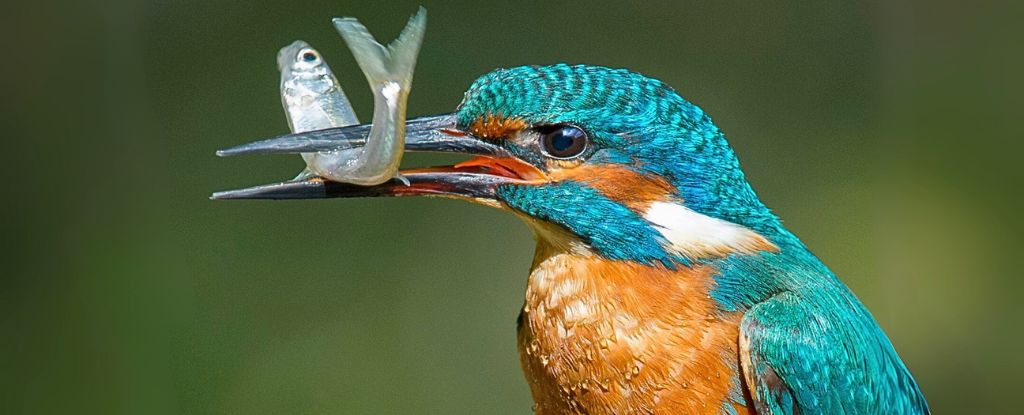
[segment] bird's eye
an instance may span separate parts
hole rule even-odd
[[[308,63],[312,63],[317,61],[318,60],[318,56],[315,52],[308,50],[304,51],[300,54],[300,56],[301,60]]]
[[[555,158],[567,159],[578,156],[586,150],[588,142],[587,134],[580,128],[570,125],[558,124],[539,128],[541,146],[544,152],[548,155]]]

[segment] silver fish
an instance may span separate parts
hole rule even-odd
[[[298,40],[278,51],[277,62],[281,74],[280,83],[280,92],[282,103],[290,129],[294,133],[354,125],[359,122],[347,97],[330,68],[324,60],[321,54],[304,41]],[[316,153],[301,153],[302,157],[308,166],[323,166],[342,160],[354,158],[358,153],[355,149],[339,149],[335,151]],[[304,179],[314,175],[307,167],[296,179]]]
[[[345,149],[313,157],[307,166],[312,172],[330,180],[361,185],[376,185],[396,177],[404,150],[406,107],[416,61],[425,32],[426,11],[422,6],[409,21],[397,39],[386,47],[377,42],[364,26],[353,18],[337,18],[333,20],[335,27],[348,45],[374,93],[374,110],[371,129],[364,146],[355,151]]]

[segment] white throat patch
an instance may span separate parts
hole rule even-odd
[[[665,248],[689,259],[694,259],[711,256],[719,257],[734,253],[753,253],[761,251],[778,251],[777,247],[761,235],[748,228],[734,223],[700,214],[680,204],[668,202],[653,202],[642,216],[665,238]]]

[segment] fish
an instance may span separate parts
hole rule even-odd
[[[298,40],[280,49],[277,55],[277,62],[280,73],[280,96],[290,130],[295,133],[360,124],[344,91],[330,68],[324,60],[322,54],[305,42]],[[355,158],[359,153],[353,148],[340,148],[333,151],[314,153],[302,153],[301,156],[307,165],[325,166],[343,160]],[[294,180],[303,180],[317,175],[307,167]]]
[[[371,127],[363,147],[340,148],[310,156],[304,156],[309,172],[328,180],[366,186],[381,184],[393,178],[403,179],[398,173],[405,146],[405,132],[406,108],[416,62],[425,33],[426,21],[426,10],[420,7],[416,14],[411,17],[398,37],[386,47],[376,41],[364,25],[354,18],[336,18],[332,20],[336,29],[348,46],[374,94],[374,108]]]

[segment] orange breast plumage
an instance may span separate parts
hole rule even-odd
[[[518,333],[520,357],[534,396],[536,413],[545,414],[567,414],[684,413],[689,414],[754,413],[747,405],[738,371],[738,325],[741,314],[719,312],[708,294],[713,282],[711,268],[697,267],[674,270],[622,261],[611,261],[585,252],[544,247],[538,248],[529,280]]]

